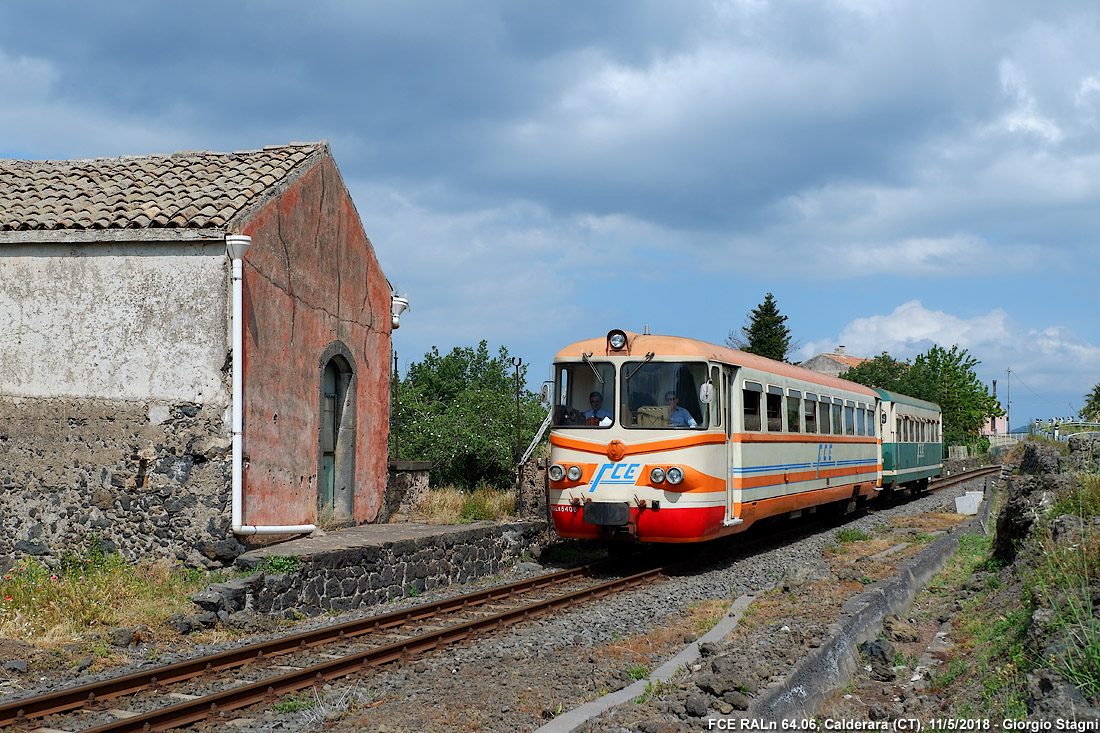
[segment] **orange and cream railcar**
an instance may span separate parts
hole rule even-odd
[[[555,355],[549,496],[553,524],[559,536],[680,543],[702,541],[741,531],[758,520],[837,502],[851,503],[875,495],[882,480],[875,391],[863,386],[728,348],[690,339],[613,330],[606,337],[573,343]]]

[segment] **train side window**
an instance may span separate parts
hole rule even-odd
[[[787,401],[787,422],[788,430],[795,433],[800,432],[801,398],[801,392],[794,390],[788,390]]]
[[[761,407],[762,385],[752,382],[745,381],[743,387],[743,405],[744,427],[745,431],[757,431],[761,430]]]
[[[712,401],[709,406],[711,417],[711,424],[714,428],[722,425],[722,400],[723,396],[721,390],[722,382],[720,369],[716,366],[712,366],[710,372],[710,381],[713,387],[714,392]]]
[[[831,411],[830,406],[831,402],[831,398],[822,395],[819,399],[820,404],[819,411],[819,430],[820,434],[825,435],[831,434]]]
[[[818,395],[807,392],[804,407],[805,433],[817,433],[817,405]]]
[[[902,424],[902,420],[901,416],[896,416],[896,429],[895,442],[903,442]]]
[[[832,426],[834,435],[841,435],[844,433],[842,411],[843,413],[843,406],[840,399],[834,399],[832,406]]]
[[[855,435],[855,403],[848,400],[844,408],[844,418],[845,434],[849,436]]]
[[[856,435],[861,436],[865,435],[865,406],[861,403],[857,403],[855,414],[856,422]]]
[[[782,388],[769,385],[766,399],[767,417],[767,429],[771,432],[779,432],[783,431],[782,404],[783,398]]]
[[[867,436],[873,437],[876,435],[877,417],[875,410],[873,406],[868,406],[866,417],[867,421]]]

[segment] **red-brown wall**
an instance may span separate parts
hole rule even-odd
[[[391,291],[333,159],[324,157],[241,228],[253,240],[245,259],[244,278],[244,521],[245,525],[279,525],[313,523],[317,520],[319,401],[322,352],[335,340],[340,340],[354,355],[356,423],[354,522],[374,521],[383,502],[387,475],[389,405],[390,313]]]

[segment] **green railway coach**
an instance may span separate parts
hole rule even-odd
[[[882,488],[886,490],[908,489],[919,491],[927,487],[930,479],[942,473],[942,418],[939,406],[930,402],[876,388],[880,399],[879,412],[881,426]]]

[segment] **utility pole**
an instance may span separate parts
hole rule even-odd
[[[1011,369],[1006,367],[1006,373],[1007,377],[1006,384],[1006,434],[1011,434],[1011,428]]]
[[[392,400],[391,423],[393,427],[394,437],[394,460],[400,460],[399,439],[399,423],[397,415],[398,401],[397,391],[399,379],[398,364],[398,354],[395,349],[393,353],[394,367],[393,378],[391,382],[391,388]]]
[[[514,454],[514,463],[516,467],[516,501],[517,509],[522,509],[523,504],[521,496],[522,482],[522,468],[520,464],[521,450],[521,420],[520,397],[520,367],[522,363],[522,358],[518,358],[512,357],[512,363],[515,369],[515,391],[516,413],[516,440]]]
[[[997,426],[996,419],[994,416],[991,420],[991,426],[992,434],[997,435]],[[992,383],[993,398],[996,399],[997,389],[997,380],[993,378]],[[1006,435],[1009,431],[1006,426]]]

